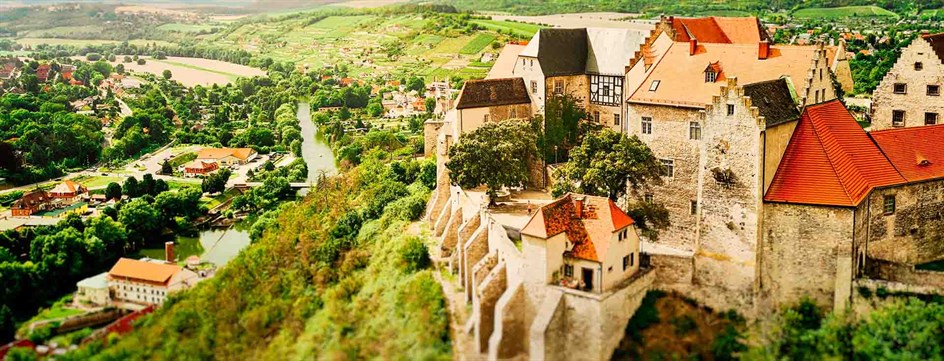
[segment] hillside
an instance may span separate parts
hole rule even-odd
[[[745,12],[754,14],[771,11],[788,11],[800,8],[828,8],[844,6],[868,6],[873,5],[895,11],[905,11],[915,9],[936,9],[944,7],[944,0],[909,0],[897,2],[872,0],[775,0],[771,1],[755,0],[735,0],[727,1],[705,0],[672,1],[656,0],[625,0],[615,1],[593,0],[556,0],[552,1],[534,0],[441,0],[438,2],[451,4],[462,10],[489,11],[525,15],[537,15],[561,13],[609,11],[633,13],[696,15],[743,16]]]
[[[408,235],[409,220],[418,218],[424,209],[435,165],[427,161],[392,161],[386,153],[375,150],[364,156],[364,164],[322,183],[302,202],[286,207],[259,240],[245,250],[214,278],[180,295],[172,297],[159,311],[144,320],[139,329],[105,348],[98,344],[67,355],[69,359],[222,359],[245,360],[272,359],[365,359],[371,357],[417,359],[448,359],[451,351],[443,292],[431,272],[426,248],[421,237]],[[409,171],[395,172],[391,164],[396,164]]]

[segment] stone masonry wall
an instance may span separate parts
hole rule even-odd
[[[910,265],[944,259],[944,242],[939,241],[944,234],[944,184],[944,180],[940,180],[874,190],[868,199],[870,232],[868,242],[868,257]],[[884,212],[884,197],[895,197],[895,211],[889,215]]]
[[[851,253],[851,242],[853,235],[853,208],[826,207],[775,203],[765,203],[764,208],[764,231],[760,246],[762,255],[758,264],[760,268],[760,299],[755,301],[761,305],[760,310],[773,310],[782,305],[793,303],[807,295],[823,307],[834,307],[837,274],[843,266],[839,257],[844,253]],[[849,249],[841,250],[846,245]]]
[[[919,38],[914,40],[909,46],[902,50],[901,55],[896,63],[885,76],[872,95],[872,131],[893,128],[892,121],[893,110],[900,110],[905,111],[904,127],[924,126],[925,112],[938,113],[938,125],[944,121],[944,99],[941,95],[933,96],[927,94],[927,85],[933,85],[944,86],[944,65],[927,42]],[[896,83],[906,84],[906,94],[897,94],[893,91]],[[921,62],[923,70],[915,70],[915,64]]]
[[[663,177],[663,183],[643,192],[652,194],[654,202],[663,204],[668,210],[671,224],[669,228],[660,232],[658,243],[682,250],[694,251],[697,237],[698,217],[691,213],[691,202],[697,200],[699,176],[699,140],[690,140],[689,131],[690,122],[702,122],[702,109],[635,104],[628,107],[627,122],[628,136],[636,135],[650,147],[657,158],[674,161],[674,177]],[[641,121],[643,117],[652,117],[652,134],[642,134]]]
[[[427,120],[424,124],[424,156],[429,157],[434,156],[436,151],[437,143],[437,139],[442,128],[444,124],[442,121]]]
[[[698,204],[699,220],[699,237],[695,254],[695,283],[700,286],[715,289],[718,294],[725,294],[729,304],[745,308],[752,303],[755,274],[756,248],[758,233],[758,208],[761,200],[762,174],[762,154],[761,133],[764,128],[764,120],[751,105],[751,99],[744,97],[736,79],[728,79],[727,85],[721,88],[721,96],[716,96],[712,105],[707,108],[702,130],[700,178],[700,195]],[[735,105],[734,115],[727,115],[727,105]]]

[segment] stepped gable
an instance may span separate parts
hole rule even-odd
[[[835,100],[806,107],[803,112],[777,171],[764,199],[769,202],[835,206],[856,206],[876,187],[905,183],[906,181],[859,125],[839,100]]]

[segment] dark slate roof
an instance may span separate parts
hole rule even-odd
[[[585,28],[570,29],[556,28],[540,29],[539,38],[538,60],[545,76],[561,76],[581,74],[585,73],[587,61],[586,56],[588,49],[588,36]]]
[[[777,125],[799,119],[800,115],[786,79],[781,78],[779,79],[754,83],[743,86],[744,94],[752,99],[752,106],[756,106],[759,110],[760,115],[764,116],[768,127]]]
[[[523,78],[502,78],[498,79],[470,80],[466,82],[458,99],[458,103],[455,109],[460,109],[519,104],[530,104],[531,100]]]
[[[944,33],[937,33],[939,34],[928,35],[922,36],[924,40],[928,42],[940,60],[944,63]]]

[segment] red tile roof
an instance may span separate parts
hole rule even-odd
[[[599,262],[604,258],[613,234],[618,231],[635,223],[628,215],[617,207],[613,201],[607,198],[574,194],[568,194],[563,197],[540,208],[521,231],[522,234],[545,239],[564,233],[569,241],[573,244],[573,249],[569,252],[572,257]],[[577,201],[583,198],[583,210],[578,218]]]
[[[905,183],[904,179],[859,125],[839,100],[806,107],[803,112],[773,180],[764,198],[765,201],[775,202],[839,206],[857,206],[874,187]]]
[[[116,278],[126,278],[139,281],[143,281],[164,284],[166,285],[174,275],[181,271],[181,267],[175,265],[136,260],[127,258],[122,258],[109,270],[109,276]]]
[[[769,40],[769,36],[759,22],[756,17],[707,17],[703,18],[672,18],[671,25],[676,34],[675,42],[688,42],[693,38],[701,43],[756,44],[763,40]]]
[[[914,182],[944,177],[944,129],[944,125],[914,127],[876,131],[869,134],[893,165],[907,181]]]

